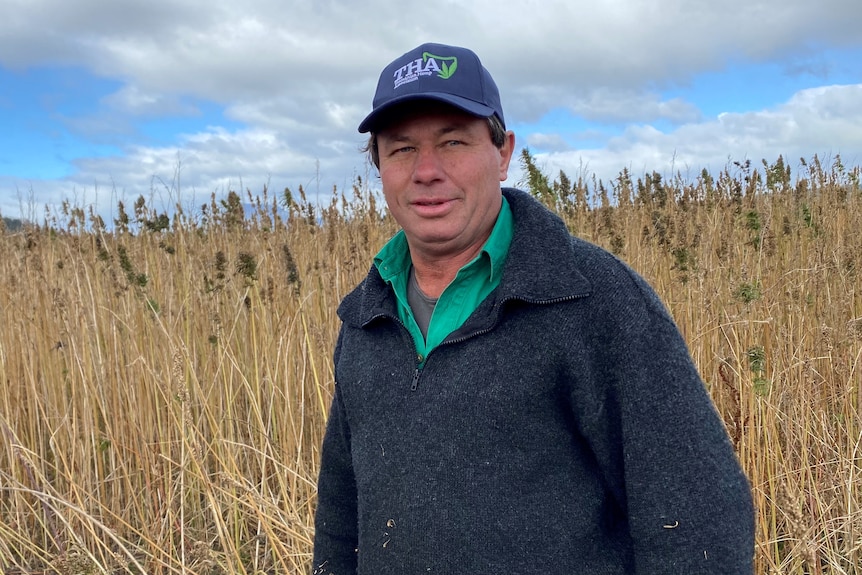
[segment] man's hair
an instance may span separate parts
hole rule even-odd
[[[502,148],[506,141],[506,130],[499,118],[495,114],[487,118],[487,121],[492,142],[497,148]],[[377,142],[377,134],[371,131],[367,142],[360,150],[368,155],[369,160],[379,169],[379,152]]]

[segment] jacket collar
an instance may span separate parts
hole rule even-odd
[[[563,221],[527,193],[513,188],[503,188],[503,193],[509,202],[514,216],[514,234],[499,287],[477,310],[475,320],[479,322],[494,321],[500,302],[513,299],[537,303],[545,303],[590,295],[591,283],[573,264],[573,245],[572,238]],[[394,295],[373,264],[369,273],[361,284],[345,297],[338,309],[338,314],[344,323],[356,327],[364,325],[378,317],[398,317]]]

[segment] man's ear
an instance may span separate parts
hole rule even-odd
[[[508,175],[508,168],[513,154],[515,143],[515,136],[513,131],[510,130],[505,133],[505,139],[503,145],[499,148],[500,158],[500,164],[499,177],[501,182],[507,179]]]

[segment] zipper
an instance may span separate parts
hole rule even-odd
[[[373,316],[363,323],[363,327],[375,320],[381,318],[385,318],[391,320],[400,327],[408,340],[410,349],[412,350],[414,357],[416,356],[415,343],[406,325],[396,316],[391,315],[387,313],[380,313]],[[425,361],[427,361],[427,357],[417,365],[411,378],[410,390],[414,392],[416,391],[421,374]]]
[[[504,299],[499,302],[498,307],[502,307],[506,302],[516,300],[535,305],[545,305],[554,304],[581,299],[588,296],[590,294],[577,294],[579,295],[567,296],[558,298],[542,300],[529,299],[521,296],[511,296]],[[460,343],[477,336],[483,335],[493,330],[499,322],[499,314],[495,314],[495,322],[488,327],[478,331],[471,332],[461,337],[454,339],[446,339],[439,345],[444,345]]]
[[[509,301],[518,300],[534,305],[540,305],[553,304],[580,299],[588,296],[590,294],[579,294],[577,295],[569,296],[545,300],[535,300],[522,297],[507,297],[499,302],[498,307],[499,308]],[[495,321],[488,327],[481,330],[471,332],[461,337],[454,339],[446,339],[437,346],[457,344],[478,336],[483,335],[493,330],[499,322],[499,314],[495,314]],[[430,356],[437,348],[430,351],[425,357],[422,363],[415,369],[413,374],[410,388],[412,392],[416,392],[422,371]],[[398,318],[393,318],[398,323],[407,331],[409,337],[409,331]]]

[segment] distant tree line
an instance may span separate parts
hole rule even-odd
[[[4,217],[2,219],[3,224],[2,228],[12,232],[19,231],[22,226],[22,220]]]

